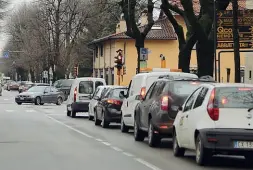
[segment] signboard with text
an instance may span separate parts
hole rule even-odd
[[[228,10],[224,11],[219,11],[217,14],[217,48],[220,49],[233,49],[234,44],[233,41],[233,11],[231,10]],[[242,10],[238,11],[238,31],[240,39],[240,48],[252,48],[253,36],[253,10]]]

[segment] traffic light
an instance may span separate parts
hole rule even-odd
[[[78,66],[77,64],[74,68],[74,76],[77,77],[78,75]]]
[[[113,58],[115,58],[114,64],[115,62],[115,67],[118,69],[122,69],[123,63],[123,59],[122,50],[120,49],[117,51],[115,51],[119,54]]]

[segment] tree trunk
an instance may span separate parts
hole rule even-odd
[[[197,43],[196,50],[197,50],[197,54],[198,70],[198,75],[199,77],[203,76],[207,76],[208,75],[213,77],[214,69],[214,57],[213,44],[214,44],[212,40],[209,40],[205,43]]]
[[[144,48],[144,44],[145,38],[141,36],[138,36],[135,41],[135,46],[137,50],[137,57],[138,55],[137,60],[137,67],[136,72],[137,74],[140,73],[140,56],[141,58],[140,53],[140,49],[143,48]]]

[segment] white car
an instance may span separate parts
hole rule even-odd
[[[203,165],[208,162],[213,155],[221,154],[224,155],[235,155],[244,156],[248,160],[253,161],[253,86],[244,84],[223,84],[215,83],[213,84],[203,84],[189,96],[182,107],[181,106],[174,122],[173,145],[173,150],[175,157],[184,156],[185,150],[187,149],[196,151],[196,164]]]
[[[93,120],[94,118],[94,110],[98,102],[98,99],[102,98],[101,97],[101,96],[108,86],[99,86],[93,95],[93,96],[89,104],[89,113],[88,111],[89,116],[89,120]]]
[[[128,132],[129,129],[134,127],[135,108],[140,101],[137,97],[141,95],[142,98],[144,98],[146,94],[146,93],[150,87],[159,77],[178,78],[199,78],[194,74],[178,72],[173,72],[165,71],[163,72],[160,70],[157,71],[159,72],[142,73],[135,75],[132,79],[129,85],[127,95],[126,95],[121,108],[122,113],[121,128],[121,132]]]

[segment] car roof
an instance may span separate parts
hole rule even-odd
[[[215,87],[253,87],[253,85],[251,84],[237,83],[212,83],[208,85],[211,85]]]
[[[211,80],[204,79],[198,78],[188,78],[182,77],[184,78],[177,77],[179,78],[161,78],[156,81],[197,81],[202,82],[213,83],[217,83],[215,81]]]

